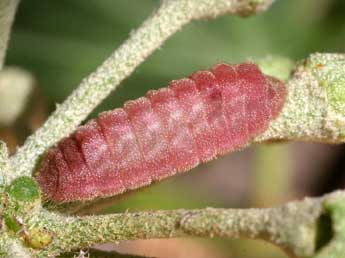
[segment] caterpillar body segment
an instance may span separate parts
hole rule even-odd
[[[245,63],[238,65],[219,64],[207,71],[200,71],[193,74],[188,78],[172,81],[167,88],[149,91],[145,96],[125,103],[124,107],[102,113],[95,119],[78,128],[72,135],[64,139],[48,151],[39,168],[36,178],[46,199],[58,202],[66,202],[111,196],[144,186],[167,177],[189,170],[202,162],[206,162],[220,155],[245,147],[252,138],[265,131],[271,122],[280,112],[285,102],[286,88],[282,82],[272,77],[262,74],[255,64]]]

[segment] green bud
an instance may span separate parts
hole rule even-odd
[[[12,183],[8,188],[7,191],[10,196],[11,197],[19,201],[31,202],[39,198],[40,196],[40,190],[38,185],[34,179],[30,177],[25,176],[15,179]]]

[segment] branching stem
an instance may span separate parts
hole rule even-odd
[[[237,209],[216,209],[159,211],[80,217],[65,216],[43,209],[40,202],[37,185],[31,177],[32,186],[9,187],[10,191],[1,194],[2,201],[8,205],[1,205],[1,215],[7,216],[7,223],[1,220],[0,251],[6,257],[47,257],[100,243],[125,240],[189,236],[210,237],[243,237],[264,239],[278,245],[293,257],[341,258],[345,252],[344,248],[345,236],[345,193],[336,193],[317,199],[306,199],[300,202],[293,202],[277,208],[236,210]],[[169,37],[190,21],[199,19],[216,17],[225,13],[240,15],[250,15],[265,10],[274,0],[163,0],[159,9],[117,50],[93,73],[83,80],[80,85],[63,104],[59,105],[56,110],[39,130],[29,138],[8,163],[5,146],[0,145],[0,176],[8,183],[20,176],[31,175],[39,157],[51,146],[65,136],[69,135],[112,90]],[[289,94],[283,111],[266,132],[252,141],[258,142],[279,138],[343,143],[345,135],[345,54],[315,54],[297,66],[296,70],[287,83]],[[18,0],[0,0],[0,69],[4,57],[8,36],[4,24],[10,26]],[[32,201],[21,197],[26,197],[22,190],[38,193]],[[325,215],[332,227],[320,227],[320,219]],[[325,241],[318,241],[319,237],[328,236]],[[19,238],[18,232],[23,233]]]
[[[131,74],[135,68],[147,58],[153,51],[161,46],[165,40],[178,31],[182,26],[195,19],[213,18],[226,13],[238,15],[250,15],[265,10],[274,0],[199,0],[164,0],[158,10],[147,20],[142,25],[139,29],[132,33],[127,41],[121,46],[93,73],[84,79],[79,86],[67,99],[63,104],[59,105],[56,110],[36,133],[28,138],[24,144],[11,159],[11,163],[17,168],[15,172],[9,180],[12,181],[15,177],[31,174],[40,155],[59,140],[73,132],[76,128],[109,93],[117,87],[121,81]]]
[[[79,217],[62,217],[53,213],[44,212],[34,220],[30,222],[30,227],[48,228],[54,236],[54,242],[46,249],[41,251],[41,254],[70,251],[72,249],[89,246],[96,243],[102,243],[126,240],[181,237],[189,236],[206,237],[225,237],[236,238],[241,237],[263,239],[271,242],[279,246],[292,256],[304,257],[313,255],[318,251],[317,240],[318,234],[325,234],[318,229],[320,216],[325,213],[324,204],[335,200],[343,201],[345,196],[339,192],[322,198],[308,199],[298,202],[293,202],[277,208],[261,209],[221,209],[209,208],[197,210],[178,210],[145,212]]]

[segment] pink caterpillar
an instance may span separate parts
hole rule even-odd
[[[219,64],[208,71],[200,71],[193,74],[188,78],[172,81],[167,88],[149,91],[146,96],[125,103],[124,108],[120,108],[100,114],[98,118],[80,127],[70,136],[62,140],[46,154],[36,176],[45,198],[58,202],[65,202],[117,195],[127,190],[141,187],[175,174],[189,170],[202,162],[206,162],[220,155],[245,147],[251,139],[267,129],[270,121],[278,115],[285,101],[286,89],[283,83],[276,79],[262,74],[256,65],[248,63],[236,65]]]

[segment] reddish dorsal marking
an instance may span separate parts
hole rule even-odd
[[[255,64],[246,63],[238,65],[218,64],[208,71],[202,71],[192,74],[189,79],[182,79],[170,82],[169,87],[147,92],[145,97],[126,102],[123,109],[117,109],[100,114],[98,118],[77,129],[70,137],[64,139],[48,151],[36,176],[45,198],[58,202],[66,202],[112,196],[130,189],[136,189],[169,176],[189,170],[202,162],[206,162],[220,155],[245,147],[253,138],[266,130],[271,120],[279,114],[285,101],[286,89],[281,81],[261,73]]]

